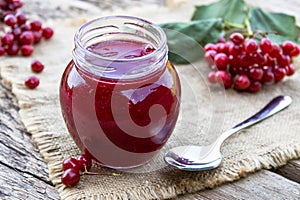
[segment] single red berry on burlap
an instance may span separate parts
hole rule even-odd
[[[79,171],[80,169],[81,171],[82,165],[81,167],[81,162],[80,162],[75,158],[67,158],[67,159],[63,161],[62,166],[63,170],[66,171],[68,169],[73,168]]]
[[[70,169],[65,170],[62,175],[61,180],[63,184],[69,187],[73,187],[73,186],[77,185],[77,184],[80,180],[80,174],[79,170],[78,170],[74,168],[70,168]]]
[[[49,27],[46,27],[42,29],[42,35],[45,39],[49,39],[53,37],[52,36],[54,35],[54,33],[53,29]]]
[[[21,48],[21,54],[24,56],[29,56],[33,53],[34,49],[32,45],[22,45]]]
[[[34,60],[31,64],[31,68],[33,72],[38,73],[42,72],[44,68],[44,66],[40,61],[36,60]]]
[[[92,161],[89,157],[84,154],[82,154],[82,155],[77,158],[77,159],[79,162],[81,166],[81,171],[83,171],[83,172],[87,170],[88,171],[91,169],[92,165]]]
[[[6,32],[8,33],[4,33],[1,37],[1,40],[2,46],[6,46],[5,45],[9,46],[13,44],[14,40],[14,38],[15,38],[13,33],[12,33]]]
[[[20,49],[19,45],[18,45],[14,43],[13,44],[8,47],[7,47],[6,51],[7,55],[12,56],[13,56],[17,55]]]
[[[25,80],[25,84],[28,88],[33,89],[34,89],[38,86],[40,82],[38,78],[35,76],[31,76],[29,77]]]
[[[29,45],[33,43],[34,41],[34,36],[32,32],[33,31],[26,31],[22,32],[19,38],[19,42],[24,45],[27,44]]]
[[[16,16],[12,14],[9,14],[5,16],[4,19],[4,23],[9,26],[12,27],[13,27],[17,24],[17,20]]]

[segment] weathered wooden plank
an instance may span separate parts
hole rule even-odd
[[[225,184],[212,190],[201,191],[196,194],[186,195],[177,199],[226,199],[230,200],[239,199],[249,199],[254,200],[269,199],[276,200],[283,199],[287,200],[298,199],[300,198],[300,184],[299,184],[267,170],[263,170],[240,180],[232,183]]]
[[[40,200],[45,199],[54,200],[59,199],[59,195],[53,188],[51,185],[38,178],[34,175],[30,174],[26,172],[19,171],[8,166],[0,164],[0,199],[25,199]]]
[[[59,197],[53,186],[48,179],[48,169],[46,164],[41,157],[39,153],[38,148],[34,145],[30,136],[25,130],[20,120],[18,113],[18,108],[15,99],[9,90],[3,87],[3,86],[0,82],[0,159],[0,199],[45,199],[49,199],[53,198],[58,199]]]
[[[288,162],[288,164],[282,167],[275,170],[274,172],[280,174],[280,175],[285,177],[298,183],[300,183],[300,160],[295,160]]]

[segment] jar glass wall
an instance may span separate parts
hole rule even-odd
[[[126,16],[111,16],[93,20],[82,26],[75,35],[75,46],[72,59],[66,68],[61,80],[60,91],[60,101],[63,116],[70,134],[80,149],[84,152],[89,152],[100,165],[115,168],[126,168],[138,166],[150,160],[163,146],[171,135],[177,120],[180,106],[180,82],[176,70],[168,60],[165,34],[157,25],[142,19]]]

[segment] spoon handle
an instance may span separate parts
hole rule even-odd
[[[255,114],[242,122],[236,125],[227,131],[220,135],[216,142],[218,144],[215,144],[221,146],[224,141],[233,134],[245,128],[253,125],[277,113],[287,107],[292,103],[292,101],[291,97],[287,96],[278,96],[273,99],[263,108]]]

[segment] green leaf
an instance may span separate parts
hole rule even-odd
[[[213,18],[222,18],[226,24],[228,24],[235,27],[239,27],[244,26],[244,22],[247,16],[247,12],[246,5],[244,1],[245,0],[220,0],[220,1],[206,5],[198,6],[196,6],[196,9],[193,15],[192,20],[212,19]]]
[[[277,34],[268,34],[267,37],[271,39],[274,43],[281,44],[285,41],[290,40],[292,39],[289,39],[289,37],[282,36]]]
[[[299,31],[296,25],[296,20],[294,16],[291,16],[286,14],[280,13],[266,12],[259,8],[251,8],[249,12],[249,17],[251,28],[254,31],[258,30],[261,31],[268,32],[272,33],[267,36],[275,42],[276,42],[280,43],[286,40],[297,41],[297,39]],[[275,32],[276,34],[273,33]]]
[[[193,21],[185,23],[168,23],[160,25],[166,33],[167,37],[167,42],[169,50],[169,60],[173,62],[173,63],[184,64],[190,63],[199,59],[203,56],[203,47],[206,43],[211,42],[217,42],[219,37],[222,32],[223,24],[221,19],[211,19],[209,20],[205,20]]]

